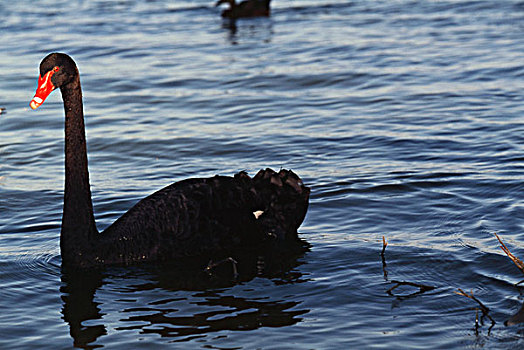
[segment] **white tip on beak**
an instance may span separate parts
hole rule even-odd
[[[30,106],[33,110],[38,108],[43,102],[43,101],[44,100],[39,97],[36,96],[31,100],[30,105]]]

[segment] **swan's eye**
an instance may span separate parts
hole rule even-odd
[[[53,68],[53,72],[55,72],[59,70],[59,68],[60,67],[56,66]]]

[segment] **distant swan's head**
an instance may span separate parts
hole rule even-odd
[[[229,3],[232,7],[234,5],[232,4],[236,1],[232,0],[218,0],[215,5],[216,6],[218,6],[225,3]]]

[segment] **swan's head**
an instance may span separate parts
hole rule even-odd
[[[30,106],[32,109],[36,109],[42,104],[52,91],[66,85],[74,80],[77,75],[78,77],[78,71],[74,62],[70,56],[62,53],[51,53],[43,59],[40,65],[40,74],[38,80],[38,86],[35,95],[31,101]]]
[[[216,6],[220,6],[221,4],[228,3],[232,6],[233,6],[234,0],[218,0],[215,5]]]

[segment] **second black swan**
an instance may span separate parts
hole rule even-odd
[[[37,109],[54,89],[59,88],[62,95],[65,112],[65,180],[64,201],[60,241],[62,263],[67,266],[82,268],[112,264],[130,264],[142,261],[167,261],[172,259],[213,254],[219,251],[254,249],[264,245],[284,247],[289,243],[298,241],[297,230],[306,215],[310,190],[295,173],[289,170],[274,171],[270,169],[260,171],[252,178],[242,171],[232,177],[218,176],[207,178],[195,178],[176,182],[144,198],[101,233],[97,230],[94,218],[89,179],[81,86],[77,66],[71,57],[62,53],[51,53],[42,60],[36,93],[30,104],[32,109]]]
[[[218,6],[224,3],[229,3],[229,8],[224,10],[221,15],[221,16],[225,18],[229,18],[233,19],[245,17],[265,17],[270,16],[270,0],[245,0],[237,4],[235,0],[218,0],[215,6]]]

